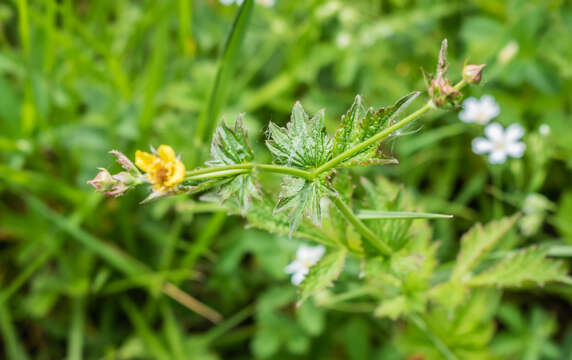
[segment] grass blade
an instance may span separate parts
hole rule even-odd
[[[414,212],[403,212],[381,211],[367,210],[363,210],[358,212],[357,217],[361,219],[382,219],[386,220],[401,219],[440,219],[447,218],[445,219],[453,218],[453,215],[445,214],[428,213]]]
[[[222,57],[219,62],[217,74],[206,105],[202,112],[197,129],[195,133],[197,142],[201,143],[207,135],[211,133],[217,123],[217,118],[221,108],[225,103],[228,90],[228,80],[235,66],[241,44],[245,36],[254,5],[254,0],[246,0],[240,8],[226,42]]]
[[[98,239],[67,220],[66,218],[50,209],[38,199],[31,195],[25,195],[24,197],[30,207],[45,217],[89,249],[101,257],[117,269],[127,275],[132,276],[148,274],[152,271],[144,265],[118,249]],[[171,283],[165,283],[162,288],[162,292],[180,303],[184,306],[191,310],[215,323],[220,321],[222,317],[219,313],[194,298]]]

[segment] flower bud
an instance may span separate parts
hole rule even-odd
[[[117,162],[126,170],[130,172],[139,173],[138,169],[136,167],[124,154],[117,150],[111,150],[109,153],[116,156],[117,158]]]
[[[105,168],[99,168],[98,174],[91,180],[86,183],[91,185],[99,192],[104,192],[111,191],[115,183],[117,182]]]
[[[465,65],[462,72],[463,79],[468,83],[477,85],[481,82],[483,69],[487,65],[485,64],[477,65],[471,64],[469,65]]]

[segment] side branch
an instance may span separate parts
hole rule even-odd
[[[352,211],[347,204],[342,201],[339,197],[335,196],[330,196],[333,202],[343,215],[355,228],[369,243],[381,252],[384,256],[391,256],[392,250],[389,246],[379,239],[377,237]]]

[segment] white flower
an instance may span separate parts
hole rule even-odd
[[[482,137],[475,138],[472,142],[472,149],[474,153],[479,154],[489,153],[489,162],[492,164],[501,164],[505,162],[507,157],[519,158],[523,156],[526,146],[523,142],[518,141],[524,134],[524,130],[522,126],[518,124],[512,124],[505,131],[501,125],[497,123],[492,123],[484,129],[486,138]]]
[[[542,123],[539,128],[539,133],[544,136],[550,135],[551,129],[549,125]]]
[[[491,95],[485,95],[478,99],[471,97],[467,98],[463,103],[463,110],[459,113],[459,117],[462,121],[467,123],[474,122],[480,125],[485,125],[492,119],[499,115],[500,111],[500,107],[499,106]]]
[[[297,250],[296,255],[296,259],[292,262],[284,269],[287,274],[292,274],[291,281],[293,285],[299,285],[305,278],[309,271],[310,267],[317,263],[321,259],[324,254],[325,250],[324,246],[320,245],[312,247],[311,246],[301,245]]]

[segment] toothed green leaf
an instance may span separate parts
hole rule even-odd
[[[333,141],[333,156],[336,156],[375,135],[392,124],[401,111],[405,109],[419,94],[419,92],[414,92],[399,99],[395,104],[377,111],[370,107],[366,110],[363,104],[361,96],[357,95],[352,105],[346,114],[342,118],[340,126],[335,135]],[[377,164],[396,163],[395,159],[386,156],[381,153],[378,148],[379,144],[375,144],[368,147],[359,153],[341,163],[338,167],[363,166],[371,164]]]
[[[211,145],[211,158],[206,164],[210,167],[229,165],[233,165],[252,161],[254,158],[254,153],[249,144],[247,132],[243,127],[242,120],[242,116],[239,116],[236,121],[233,129],[229,128],[223,121],[217,129],[213,137]]]
[[[279,200],[275,209],[275,213],[286,211],[289,217],[290,228],[289,235],[292,236],[302,221],[303,216],[307,216],[316,224],[320,224],[323,210],[320,199],[333,192],[318,180],[312,181],[288,176],[283,179],[282,190],[279,196]]]
[[[332,285],[333,281],[337,279],[345,263],[346,251],[344,250],[334,252],[330,253],[325,256],[313,266],[310,268],[309,272],[302,283],[300,285],[300,298],[298,305],[304,302],[309,297],[317,293],[327,287]]]
[[[280,127],[273,123],[269,123],[269,130],[271,138],[266,142],[268,148],[274,156],[274,160],[278,164],[298,167],[303,168],[314,168],[319,166],[328,161],[331,156],[331,152],[332,144],[331,139],[327,136],[324,125],[324,110],[319,111],[311,120],[306,113],[301,104],[297,101],[292,111],[291,120],[285,128]]]
[[[471,278],[468,283],[471,286],[520,287],[529,283],[533,283],[542,287],[546,282],[556,281],[560,281],[572,284],[572,279],[567,276],[567,272],[561,261],[552,260],[547,258],[549,248],[533,246],[510,254],[498,264]]]
[[[217,129],[213,137],[211,148],[211,158],[206,164],[210,167],[234,165],[252,161],[254,157],[254,153],[249,144],[247,132],[243,127],[241,115],[236,121],[233,129],[228,126],[223,122]],[[261,199],[261,194],[257,186],[253,173],[235,175],[231,180],[225,182],[220,185],[217,192],[220,198],[221,204],[230,201],[236,204],[241,214],[245,214],[251,204],[251,198]]]
[[[284,235],[288,235],[290,231],[290,224],[288,215],[284,213],[273,213],[275,207],[275,203],[271,196],[266,194],[261,198],[263,199],[252,204],[246,216],[248,220],[248,225],[256,228],[265,230],[274,233]],[[302,221],[295,234],[295,237],[307,239],[329,246],[335,247],[339,245],[320,229],[308,221]]]
[[[510,217],[506,217],[500,220],[490,222],[484,226],[480,224],[473,226],[461,239],[461,249],[458,255],[451,279],[453,281],[463,281],[464,279],[479,262],[498,242],[514,225],[518,215]]]

